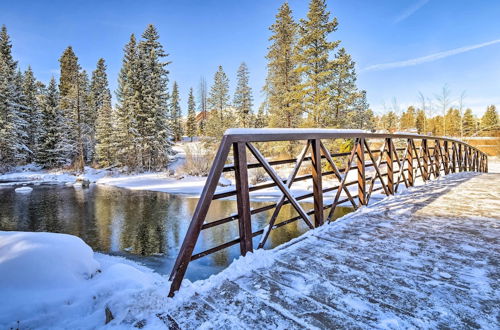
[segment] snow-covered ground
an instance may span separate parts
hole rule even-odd
[[[194,282],[184,281],[182,289],[174,298],[167,298],[169,283],[167,278],[129,260],[95,253],[80,239],[72,235],[48,233],[0,232],[0,290],[2,301],[0,305],[0,328],[41,329],[81,329],[105,327],[106,320],[110,321],[107,327],[131,328],[140,326],[149,329],[165,328],[165,322],[161,317],[162,313],[175,311],[177,307],[185,304],[195,298],[194,294],[203,294],[216,289],[228,280],[236,281],[250,269],[269,269],[276,261],[276,256],[290,246],[320,233],[346,230],[350,235],[352,230],[368,226],[376,226],[362,232],[372,233],[404,223],[416,223],[410,220],[414,210],[409,206],[400,205],[397,199],[407,200],[411,197],[418,202],[431,205],[432,210],[446,210],[448,203],[445,186],[454,182],[465,182],[476,175],[467,173],[458,173],[441,178],[433,183],[436,187],[429,187],[440,197],[427,202],[430,193],[424,188],[413,188],[399,196],[390,196],[381,202],[348,215],[331,224],[323,226],[283,245],[277,250],[258,250],[234,262],[223,272],[206,280]],[[369,247],[374,242],[364,239],[370,235],[366,234],[350,238],[358,245]],[[476,216],[483,206],[492,204],[485,201],[480,205],[472,205],[466,210],[468,216]],[[416,253],[405,257],[414,261],[437,262],[424,253],[420,256]],[[308,290],[309,286],[295,281],[294,290]],[[196,316],[197,304],[186,309]],[[449,280],[448,273],[440,274],[439,280]],[[371,215],[390,217],[380,222]],[[424,277],[425,286],[435,286],[436,280],[431,283]],[[217,317],[233,317],[237,321],[237,315],[218,315]],[[338,250],[339,257],[349,252]],[[456,287],[444,283],[444,289]],[[467,195],[468,191],[460,191],[460,196]],[[467,246],[465,252],[476,251]],[[484,189],[482,185],[475,185],[478,190]],[[478,219],[486,219],[481,212]],[[387,213],[390,209],[393,213],[391,218]],[[480,267],[484,263],[478,263],[473,267]],[[429,246],[433,252],[439,249]],[[412,192],[417,192],[416,196],[412,197]],[[398,241],[398,237],[393,237],[393,241]],[[337,250],[327,250],[335,254]],[[439,262],[446,262],[446,258]],[[458,290],[460,295],[465,294]]]

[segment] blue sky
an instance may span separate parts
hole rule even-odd
[[[266,56],[270,26],[282,1],[260,0],[215,1],[211,0],[159,1],[2,1],[0,13],[0,24],[6,24],[14,44],[14,54],[23,69],[31,65],[40,81],[48,81],[52,75],[58,76],[58,59],[68,44],[73,46],[83,68],[91,72],[100,56],[107,61],[111,89],[115,90],[122,57],[122,50],[131,33],[141,34],[149,22],[158,27],[163,45],[170,56],[170,80],[178,82],[181,88],[182,104],[185,112],[188,87],[197,87],[200,77],[204,76],[210,86],[218,65],[222,64],[234,89],[237,68],[243,60],[249,65],[256,108],[262,99],[261,91],[266,75]],[[487,104],[500,105],[500,23],[500,1],[430,0],[406,0],[366,1],[328,0],[329,11],[339,19],[339,30],[332,35],[332,39],[340,39],[357,64],[359,87],[367,90],[369,103],[377,113],[391,106],[395,98],[401,108],[418,103],[417,95],[419,91],[432,99],[446,83],[456,100],[462,91],[466,92],[465,105],[471,107],[478,114],[482,114]],[[308,1],[290,0],[290,4],[296,19],[306,17]]]

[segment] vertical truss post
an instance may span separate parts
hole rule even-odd
[[[457,170],[457,165],[456,156],[457,158],[456,149],[456,143],[454,142],[452,142],[452,173],[455,173]]]
[[[247,252],[253,252],[251,220],[248,177],[246,150],[246,144],[239,142],[237,143],[233,143],[233,149],[235,168],[236,194],[237,199],[238,219],[239,225],[240,247],[241,255],[245,256]]]
[[[444,163],[444,167],[445,175],[449,174],[450,170],[449,163],[449,150],[448,141],[444,141],[443,144],[444,151],[443,155],[444,157],[443,161]]]
[[[390,194],[393,195],[394,193],[394,178],[393,159],[393,155],[395,152],[391,138],[386,138],[387,151],[386,155],[387,175],[387,187]]]
[[[315,227],[321,226],[324,222],[323,203],[322,179],[321,158],[321,139],[310,139],[311,147],[312,175],[313,184],[314,206],[314,211]]]
[[[421,144],[422,142],[422,147],[423,159],[424,181],[430,180],[429,179],[429,165],[428,148],[427,139],[422,139]]]
[[[359,206],[363,205],[367,205],[366,177],[365,172],[365,148],[364,150],[365,143],[365,139],[361,138],[359,142],[356,147],[357,163],[358,187],[358,192]]]
[[[459,172],[462,172],[463,170],[463,156],[462,145],[463,144],[459,143],[458,148],[458,168]]]
[[[414,169],[413,158],[412,145],[413,141],[410,139],[408,139],[407,142],[407,155],[406,157],[408,165],[408,182],[410,186],[414,186]]]

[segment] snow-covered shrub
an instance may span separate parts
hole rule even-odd
[[[193,143],[185,145],[185,151],[186,155],[185,164],[181,167],[181,172],[188,175],[201,176],[207,176],[210,170],[213,160],[215,154],[212,150],[205,147],[199,143]]]

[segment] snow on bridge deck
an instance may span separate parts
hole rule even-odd
[[[172,328],[338,328],[498,328],[500,317],[499,245],[500,195],[500,174],[484,174],[462,173],[448,176],[355,212],[337,222],[312,231],[277,249],[257,252],[239,260],[223,272],[202,283],[182,288],[166,312],[157,316]]]

